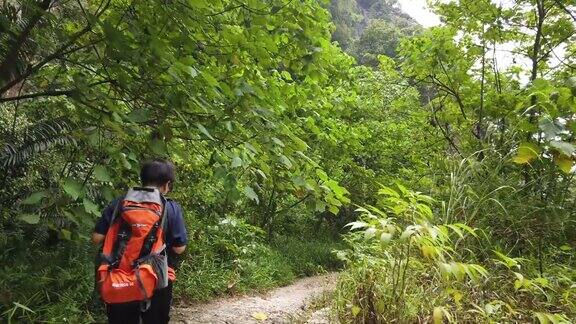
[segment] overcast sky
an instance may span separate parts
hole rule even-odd
[[[429,27],[436,26],[441,24],[438,16],[431,11],[428,7],[426,0],[398,0],[402,10],[416,20],[420,24],[425,27]],[[516,55],[510,53],[515,47],[515,43],[507,43],[503,44],[499,44],[496,49],[496,58],[500,67],[509,67],[513,65],[520,65],[527,71],[529,68],[530,63],[527,57]],[[511,0],[491,0],[505,7],[511,6],[514,2]],[[555,55],[564,56],[564,48],[558,48],[555,52]],[[553,66],[559,64],[559,60],[554,57],[550,59],[550,64]],[[527,82],[528,78],[527,74],[520,77],[520,82]]]
[[[413,18],[424,27],[429,27],[439,25],[440,21],[437,15],[433,13],[429,10],[425,0],[399,0],[399,3],[403,11],[405,12]]]

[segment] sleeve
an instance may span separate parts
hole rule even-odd
[[[170,201],[170,213],[168,216],[168,221],[167,242],[170,246],[175,247],[183,246],[187,244],[187,235],[186,228],[183,215],[183,211],[180,205],[173,201]]]
[[[112,220],[115,207],[119,200],[119,199],[120,198],[116,199],[103,210],[101,216],[97,221],[95,225],[94,232],[100,234],[105,235],[107,232],[109,227]]]

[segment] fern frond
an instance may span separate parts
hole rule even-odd
[[[27,128],[18,134],[17,138],[21,139],[21,143],[5,143],[5,147],[0,153],[0,168],[6,169],[7,168],[22,165],[37,155],[46,151],[55,145],[68,146],[76,145],[76,141],[72,135],[72,133],[75,128],[71,122],[64,119],[56,119],[38,123]]]

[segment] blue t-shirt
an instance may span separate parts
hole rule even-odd
[[[169,248],[183,246],[187,244],[187,234],[183,216],[183,212],[181,206],[173,200],[167,199],[166,202],[166,215],[167,219],[165,239],[166,246]],[[116,205],[122,198],[117,198],[107,207],[103,210],[102,215],[98,220],[95,226],[95,232],[106,236],[107,232],[113,217],[114,210]]]

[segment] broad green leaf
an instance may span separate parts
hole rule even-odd
[[[209,85],[213,87],[215,87],[219,85],[218,81],[213,75],[206,71],[202,71],[201,75],[207,83]]]
[[[65,193],[74,200],[75,200],[82,196],[83,194],[83,184],[73,179],[68,178],[70,179],[66,179],[62,187]]]
[[[164,156],[167,154],[167,150],[166,145],[163,141],[157,138],[153,138],[150,143],[150,147],[153,153],[159,156]]]
[[[339,211],[339,208],[338,207],[334,205],[330,205],[328,208],[328,209],[332,214],[337,215]]]
[[[526,143],[528,142],[520,144],[517,154],[512,160],[514,162],[520,164],[525,164],[531,161],[537,157],[540,151],[540,149],[536,144],[532,143]]]
[[[86,212],[92,214],[96,216],[98,216],[100,213],[99,207],[95,203],[90,200],[86,198],[84,198],[83,201],[83,205]]]
[[[241,166],[243,162],[241,158],[239,156],[235,156],[232,160],[231,165],[232,168],[236,168]]]
[[[561,153],[569,157],[576,151],[576,147],[573,145],[567,142],[561,141],[550,141],[550,146],[556,149]]]
[[[388,187],[383,187],[378,190],[378,194],[399,198],[401,196],[396,191]]]
[[[324,182],[328,180],[328,176],[327,175],[324,171],[320,169],[316,169],[316,173],[318,177],[321,181],[325,181]]]
[[[258,204],[259,202],[259,198],[258,196],[252,187],[248,186],[245,186],[244,189],[244,194],[250,199],[254,201]]]
[[[282,154],[280,156],[280,162],[284,165],[289,169],[292,168],[292,163],[289,158]]]
[[[289,72],[287,71],[282,71],[281,74],[284,79],[290,81],[292,81],[292,78]]]
[[[542,313],[536,312],[534,314],[538,320],[540,324],[546,324],[551,323],[546,315]]]
[[[426,258],[430,259],[435,257],[438,253],[437,249],[433,246],[429,245],[423,245],[420,247],[422,255]]]
[[[279,139],[275,137],[272,137],[272,141],[277,144],[277,145],[281,147],[285,147],[285,144]]]
[[[33,193],[21,202],[23,203],[21,204],[28,205],[33,205],[38,203],[44,198],[48,196],[48,193],[44,191],[39,191],[41,192],[37,192]]]
[[[148,110],[144,109],[137,109],[132,111],[127,115],[127,119],[132,122],[137,123],[142,123],[146,122],[151,119],[150,118],[150,113]]]
[[[29,224],[38,224],[40,220],[40,216],[37,214],[23,214],[18,216],[18,219]]]
[[[198,123],[197,124],[197,128],[205,135],[210,139],[213,140],[215,140],[205,127],[202,124]]]
[[[539,121],[538,125],[540,129],[545,135],[547,139],[553,139],[557,136],[562,132],[562,127],[558,126],[550,117],[544,117],[539,120]]]
[[[574,165],[574,161],[566,155],[561,154],[554,157],[554,162],[563,172],[567,174],[570,173]]]
[[[351,310],[353,317],[355,317],[361,312],[361,308],[355,305],[353,306],[352,306]]]
[[[383,232],[380,237],[381,242],[386,243],[390,242],[393,236],[393,234],[391,233]]]
[[[71,234],[72,234],[69,230],[65,229],[61,229],[61,231],[60,232],[62,237],[66,240],[71,240]]]
[[[373,238],[376,234],[377,231],[376,228],[372,227],[368,227],[364,232],[364,238],[367,240]]]
[[[94,175],[97,181],[98,180],[104,182],[108,182],[112,181],[112,179],[108,173],[107,168],[101,165],[99,165],[94,168]]]
[[[561,247],[560,245],[560,250],[565,251],[569,251],[573,249],[568,245],[562,245]]]

